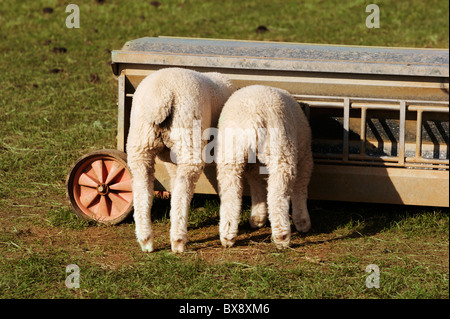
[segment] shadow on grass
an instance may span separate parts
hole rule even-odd
[[[420,219],[420,217],[434,212],[440,212],[448,216],[449,212],[449,208],[435,207],[409,206],[401,205],[379,204],[339,202],[310,201],[308,206],[311,218],[312,228],[308,234],[315,235],[329,233],[341,228],[350,230],[353,230],[353,237],[374,235],[382,231],[397,227],[403,223],[408,219]]]
[[[439,212],[444,216],[449,214],[449,208],[394,205],[323,201],[308,201],[308,207],[311,218],[312,228],[308,233],[298,233],[292,225],[293,236],[307,237],[328,234],[342,230],[342,236],[298,244],[293,243],[292,248],[319,243],[374,235],[386,230],[402,227],[410,219],[422,220],[427,219],[427,214],[434,212]],[[216,195],[204,194],[195,194],[192,200],[189,215],[189,229],[194,230],[219,225],[220,198]],[[262,233],[257,229],[252,229],[248,223],[251,206],[251,197],[243,197],[242,214],[238,233],[241,238],[237,240],[236,246],[244,246],[253,242],[270,243],[270,230]],[[170,198],[155,197],[152,209],[152,221],[170,222]],[[199,244],[219,240],[219,233],[192,242]],[[420,230],[420,220],[414,227]],[[131,218],[125,222],[133,222]],[[265,227],[270,227],[269,221]]]

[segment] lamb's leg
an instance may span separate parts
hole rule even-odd
[[[248,167],[245,172],[245,176],[247,177],[247,181],[250,187],[251,203],[252,201],[251,213],[249,221],[251,228],[258,228],[263,227],[267,220],[267,182],[264,178],[264,175],[260,174],[259,164],[247,164]]]
[[[172,194],[171,201],[171,213],[170,211],[171,225],[170,233],[172,252],[183,252],[187,241],[187,230],[189,206],[194,192],[196,183],[203,169],[203,164],[178,164],[176,172],[176,176],[172,180],[171,190]]]
[[[242,199],[242,178],[245,164],[218,164],[217,169],[218,175],[217,173],[220,199],[220,217],[219,228],[221,244],[225,247],[232,247],[235,243],[238,232],[238,227],[239,223]]]
[[[311,227],[311,223],[310,218],[307,207],[308,186],[312,172],[313,164],[312,156],[307,155],[303,161],[299,162],[297,169],[297,178],[294,186],[292,200],[292,216],[293,222],[298,232],[308,232]]]
[[[133,192],[134,218],[136,226],[136,233],[137,239],[143,251],[148,252],[153,251],[153,232],[151,222],[151,210],[154,192],[154,163],[156,154],[156,150],[137,152],[132,147],[128,147],[128,165],[132,174],[133,178],[132,186]]]
[[[290,169],[284,165],[279,165],[270,170],[269,166],[268,191],[268,206],[269,218],[272,229],[272,239],[278,248],[284,248],[289,246],[291,234],[289,212],[289,208],[291,189],[295,177],[292,169]]]

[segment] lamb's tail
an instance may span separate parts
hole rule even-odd
[[[147,103],[146,108],[145,114],[147,121],[154,125],[159,125],[165,121],[172,114],[174,101],[174,96],[171,91],[163,90],[152,90]]]

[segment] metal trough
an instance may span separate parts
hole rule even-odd
[[[123,48],[112,52],[112,66],[114,74],[118,76],[118,121],[117,150],[125,151],[133,92],[143,78],[160,68],[173,67],[185,67],[202,72],[215,71],[228,75],[238,87],[254,84],[270,85],[288,90],[301,104],[310,120],[313,132],[313,146],[315,166],[310,186],[309,198],[314,199],[449,207],[449,50],[322,45],[160,37],[156,38],[141,38],[126,43]],[[216,194],[217,190],[214,164],[206,168],[197,185],[196,192]],[[169,177],[162,163],[157,162],[155,190],[170,190]]]

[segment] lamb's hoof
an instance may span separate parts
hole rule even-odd
[[[223,247],[227,248],[231,248],[235,243],[235,238],[230,239],[226,238],[221,238],[221,242],[223,246]]]
[[[171,242],[171,246],[172,252],[177,253],[183,253],[185,249],[185,241],[181,240],[183,239],[179,239]]]
[[[254,228],[254,229],[263,227],[266,223],[267,219],[266,217],[256,216],[250,216],[249,222],[251,227]]]
[[[138,238],[138,241],[140,245],[143,252],[152,252],[154,250],[153,245],[153,238],[149,238],[145,240],[139,240]]]
[[[290,244],[290,234],[288,233],[289,234],[280,235],[276,235],[272,237],[272,240],[275,244],[276,248],[281,250],[284,249],[288,248]]]
[[[303,218],[298,221],[299,222],[294,222],[295,227],[298,232],[302,232],[304,233],[308,232],[311,228],[311,223],[309,218],[305,219],[306,218]]]

